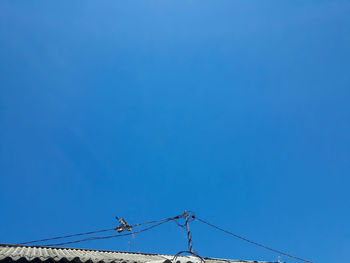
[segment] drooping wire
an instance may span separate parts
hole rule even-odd
[[[143,223],[132,225],[131,228],[143,225],[148,224],[159,222],[159,223],[156,224],[138,231],[133,231],[128,233],[115,235],[106,236],[96,237],[91,237],[79,240],[66,242],[51,244],[47,244],[42,246],[59,246],[69,244],[77,243],[94,240],[106,239],[118,237],[127,236],[136,234],[147,231],[154,228],[159,226],[170,221],[177,219],[182,216],[175,216],[175,217],[159,220]]]
[[[227,230],[223,229],[208,222],[197,217],[194,218],[197,219],[197,220],[211,227],[226,233],[240,239],[255,245],[266,249],[279,254],[282,255],[298,260],[308,263],[312,263],[311,261],[301,258],[300,258],[284,252],[271,248],[259,243],[249,240],[248,239],[241,236],[235,234]]]
[[[111,229],[106,229],[88,232],[75,234],[71,234],[67,235],[54,237],[31,241],[19,243],[16,245],[22,245],[35,243],[53,240],[68,238],[77,236],[81,236],[86,235],[100,233],[114,230],[117,228],[109,228]],[[155,220],[142,223],[140,223],[130,226],[133,227],[138,227],[143,225],[152,224],[169,220],[170,218],[171,220],[179,218],[181,216],[177,216],[175,217],[158,220]]]

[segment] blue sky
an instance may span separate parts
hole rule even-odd
[[[267,245],[320,263],[349,262],[350,227],[349,194],[350,150],[350,1],[245,1],[241,0],[229,1],[151,1],[0,1],[0,204],[1,210],[0,243],[14,243],[71,233],[76,233],[113,227],[116,223],[113,216],[122,216],[132,223],[173,216],[186,209],[193,210],[200,217],[238,234]],[[186,234],[173,222],[151,232],[139,234],[130,243],[130,238],[94,241],[72,245],[77,247],[175,254],[186,247]],[[201,256],[276,261],[278,256],[215,231],[197,222],[192,223],[194,247]],[[282,257],[287,263],[297,261]]]

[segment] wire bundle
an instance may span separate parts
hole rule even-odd
[[[114,235],[102,236],[97,236],[85,238],[73,241],[64,242],[51,244],[44,244],[40,246],[59,246],[69,244],[78,243],[86,241],[95,240],[106,239],[118,237],[127,236],[144,232],[159,226],[170,221],[180,218],[181,217],[180,215],[174,217],[158,220],[135,224],[130,226],[131,229],[139,227],[144,225],[148,225],[151,224],[151,226],[142,229],[137,231],[131,231],[127,233]],[[111,228],[109,229],[105,229],[101,230],[82,233],[61,236],[31,241],[19,243],[16,245],[23,245],[36,243],[48,241],[61,239],[74,237],[79,236],[94,234],[104,232],[117,230],[115,228]]]
[[[23,245],[55,240],[74,237],[94,234],[111,231],[123,232],[125,230],[130,231],[127,233],[110,235],[106,236],[94,236],[76,240],[58,243],[40,245],[46,247],[59,246],[87,241],[113,238],[127,236],[136,234],[150,230],[171,221],[174,221],[182,228],[186,227],[190,251],[183,251],[179,253],[187,252],[194,255],[200,257],[192,251],[192,241],[191,234],[189,229],[188,220],[197,220],[202,223],[207,225],[217,230],[221,231],[234,237],[245,241],[249,243],[263,248],[278,254],[286,256],[290,258],[294,259],[308,263],[312,263],[311,261],[298,257],[292,255],[281,251],[250,240],[246,238],[233,233],[229,231],[219,227],[195,216],[192,212],[188,213],[186,210],[183,214],[168,218],[130,225],[126,228],[124,230],[120,231],[121,227],[100,230],[82,233],[61,236],[19,243],[16,245]],[[177,220],[182,218],[185,219],[186,224],[183,225],[178,223]],[[134,232],[132,229],[143,226],[145,225],[151,225]]]

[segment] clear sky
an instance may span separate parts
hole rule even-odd
[[[14,243],[64,234],[91,231],[116,226],[115,216],[124,217],[131,223],[173,216],[186,209],[193,210],[200,217],[238,234],[267,245],[321,263],[350,261],[350,28],[350,1],[297,0],[287,1],[208,0],[86,1],[13,1],[1,0],[0,8],[0,243]],[[77,247],[163,253],[173,254],[186,248],[186,233],[173,222],[151,232],[139,234],[133,239],[128,238],[93,241],[71,245]],[[278,256],[211,229],[197,222],[192,223],[194,248],[201,256],[276,261]],[[287,263],[297,261],[282,257]]]

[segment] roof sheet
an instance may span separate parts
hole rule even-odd
[[[51,247],[29,246],[24,246],[5,244],[0,244],[0,262],[14,262],[18,261],[23,262],[30,261],[65,262],[112,263],[170,263],[174,256],[155,254],[148,254],[128,252],[109,251],[84,249]],[[186,263],[191,262],[195,263],[200,262],[199,258],[192,256],[179,256],[176,260],[177,263]],[[206,262],[214,263],[253,262],[253,261],[222,260],[205,258]]]

